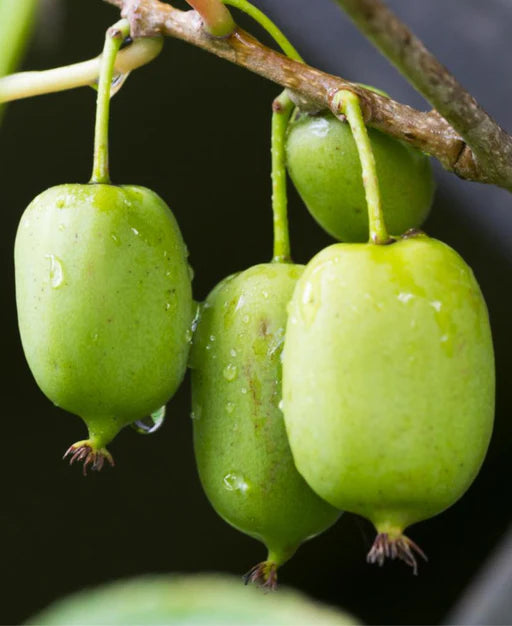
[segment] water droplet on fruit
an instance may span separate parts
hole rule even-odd
[[[126,73],[119,73],[114,76],[111,82],[110,94],[110,98],[111,98],[118,93],[124,84],[131,72]]]
[[[202,406],[200,405],[196,405],[194,409],[191,413],[190,416],[192,420],[198,420],[201,418],[202,412]]]
[[[134,422],[131,426],[140,434],[151,434],[157,431],[162,425],[165,419],[166,409],[165,405],[164,405],[148,416]]]
[[[236,350],[232,348],[230,351],[230,355],[233,357],[236,357],[237,356],[237,352]]]
[[[267,355],[270,358],[274,356],[282,347],[284,343],[284,339],[285,331],[284,327],[280,327],[276,332],[273,337],[273,338],[269,343]]]
[[[309,126],[311,133],[321,138],[326,137],[329,132],[329,121],[324,118],[320,117],[315,119],[311,122]]]
[[[250,319],[248,315],[244,315],[242,319],[242,320],[244,324],[248,324],[249,323],[249,319]]]
[[[406,303],[410,301],[410,300],[414,298],[414,295],[410,293],[404,292],[402,292],[398,294],[397,299],[401,302]]]
[[[50,265],[49,272],[50,284],[53,288],[57,288],[62,285],[63,279],[63,266],[61,261],[55,255],[51,254],[46,254],[45,258],[49,259]]]
[[[115,233],[111,233],[111,238],[114,242],[115,244],[119,246],[121,243],[119,236]]]
[[[99,335],[97,332],[95,332],[91,334],[91,341],[95,343],[96,342],[98,341]]]
[[[244,494],[249,490],[249,484],[242,475],[235,472],[228,472],[223,478],[223,484],[225,489],[229,491],[235,491]]]
[[[308,281],[304,287],[302,295],[300,309],[302,317],[306,325],[311,325],[314,321],[320,305],[320,283],[317,281],[312,282]]]
[[[442,307],[442,303],[439,301],[432,301],[431,303],[430,301],[430,306],[435,309],[436,312],[440,312]]]
[[[235,406],[233,402],[227,402],[226,406],[226,410],[229,414],[233,413]]]
[[[170,310],[171,306],[171,304],[170,303],[166,303],[165,306],[165,310]]]
[[[223,375],[226,380],[231,381],[235,379],[237,375],[237,369],[236,365],[230,363],[225,367],[223,371]]]
[[[131,230],[137,237],[140,234],[138,230],[136,228],[132,227],[131,226]]]
[[[264,299],[268,299],[269,295],[267,291],[262,291],[262,295]]]
[[[284,401],[285,400],[281,399],[278,404],[278,406],[279,410],[283,411],[284,407]]]
[[[242,293],[238,299],[238,300],[235,307],[234,312],[238,311],[244,304],[245,302],[245,297]]]
[[[185,332],[185,339],[187,343],[191,343],[192,342],[193,334],[191,329],[187,329]]]
[[[241,389],[241,393],[243,394],[247,394],[247,389],[246,387],[242,387]]]

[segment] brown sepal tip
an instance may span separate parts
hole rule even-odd
[[[403,560],[408,565],[412,567],[414,576],[418,574],[418,564],[415,555],[418,555],[428,562],[428,558],[418,545],[406,536],[401,534],[397,536],[391,536],[386,533],[379,533],[376,538],[370,551],[367,556],[367,562],[372,564],[376,563],[381,567],[384,563],[386,558]]]
[[[278,586],[277,583],[277,571],[278,567],[276,563],[269,561],[264,561],[254,566],[243,576],[244,584],[247,585],[251,583],[255,584],[260,587],[265,591],[276,591]]]
[[[101,471],[106,461],[113,467],[115,466],[115,462],[109,452],[104,448],[100,449],[96,449],[88,443],[79,442],[70,446],[64,455],[63,460],[70,456],[69,463],[71,466],[76,462],[83,462],[82,474],[86,477],[89,466],[94,471]]]

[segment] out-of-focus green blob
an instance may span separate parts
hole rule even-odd
[[[181,575],[149,576],[111,583],[95,589],[84,591],[59,601],[29,620],[28,624],[43,626],[76,626],[86,624],[90,626],[171,626],[256,626],[261,625],[282,626],[341,626],[360,623],[352,617],[335,609],[312,601],[302,594],[285,588],[280,590],[278,594],[263,594],[258,588],[241,586],[239,578],[213,574],[209,575]]]
[[[5,75],[10,73],[16,68],[22,53],[26,46],[33,25],[36,8],[38,4],[38,0],[0,0],[0,78]],[[2,119],[4,105],[0,104],[0,124]]]

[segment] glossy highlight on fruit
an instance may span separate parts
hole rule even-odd
[[[340,240],[350,242],[363,242],[369,239],[368,215],[359,157],[349,124],[341,122],[330,113],[316,115],[295,114],[288,127],[286,147],[288,172],[297,190],[312,216],[329,234]],[[375,158],[385,220],[390,234],[399,235],[422,224],[430,210],[435,186],[428,157],[414,148],[375,129],[367,129]]]
[[[75,444],[69,450],[73,460],[84,460],[84,468],[101,469],[105,459],[113,462],[106,446],[122,427],[157,410],[172,396],[184,376],[188,354],[192,304],[187,252],[176,221],[168,207],[158,195],[143,187],[100,184],[71,184],[50,188],[38,196],[24,212],[18,230],[15,246],[16,292],[20,332],[26,358],[37,383],[48,398],[58,406],[82,417],[89,429],[89,439]]]
[[[469,488],[483,461],[491,434],[494,411],[494,371],[493,348],[486,305],[472,272],[458,254],[445,244],[420,234],[386,245],[356,244],[336,244],[321,251],[307,266],[291,299],[283,356],[283,394],[285,422],[296,466],[311,487],[333,506],[370,518],[379,533],[368,560],[382,564],[385,556],[401,557],[416,570],[415,544],[401,534],[408,525],[433,516],[452,505]]]
[[[194,339],[191,355],[192,381],[192,399],[195,453],[201,482],[208,498],[219,515],[237,529],[263,542],[268,549],[268,560],[254,567],[247,575],[246,581],[258,582],[269,588],[275,587],[278,567],[291,557],[302,542],[331,526],[341,513],[319,498],[308,486],[295,468],[288,443],[280,407],[281,395],[281,356],[286,320],[286,307],[304,267],[291,264],[270,263],[258,265],[227,278],[214,288],[204,303]]]

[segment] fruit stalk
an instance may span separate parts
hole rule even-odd
[[[0,103],[61,91],[84,86],[91,86],[97,81],[101,65],[101,56],[81,62],[42,71],[32,71],[20,72],[0,78]],[[116,57],[114,72],[122,74],[127,74],[133,70],[152,61],[160,52],[163,46],[163,40],[162,36],[138,38],[132,44],[122,49]]]
[[[273,262],[287,262],[291,261],[287,207],[286,170],[285,135],[287,127],[293,108],[293,103],[285,90],[273,101],[272,129],[271,133],[272,179],[272,200],[274,239]],[[299,62],[303,62],[302,57],[278,27],[260,10],[246,0],[223,0],[225,4],[235,7],[251,17],[272,37],[288,57]]]
[[[298,52],[278,27],[259,9],[246,0],[223,0],[225,4],[237,8],[255,20],[275,41],[286,55],[287,57],[296,61],[303,62],[302,58]]]
[[[229,11],[224,5],[221,0],[187,0],[188,4],[194,8],[200,15],[204,22],[205,30],[211,35],[217,37],[226,37],[232,34],[237,27]]]
[[[369,242],[376,244],[387,244],[390,240],[385,223],[383,214],[378,180],[377,176],[375,159],[362,114],[358,97],[353,93],[347,90],[341,90],[333,97],[333,105],[345,115],[350,126],[357,147],[362,169],[362,175],[368,209],[369,223]]]
[[[291,259],[288,222],[287,205],[285,135],[288,122],[294,106],[285,89],[273,102],[271,149],[272,163],[272,202],[274,239],[273,262],[289,262]]]
[[[99,79],[97,101],[95,129],[93,170],[90,183],[110,184],[108,153],[108,132],[110,105],[111,87],[116,56],[124,39],[130,34],[130,26],[128,20],[122,19],[107,30],[103,52]]]

